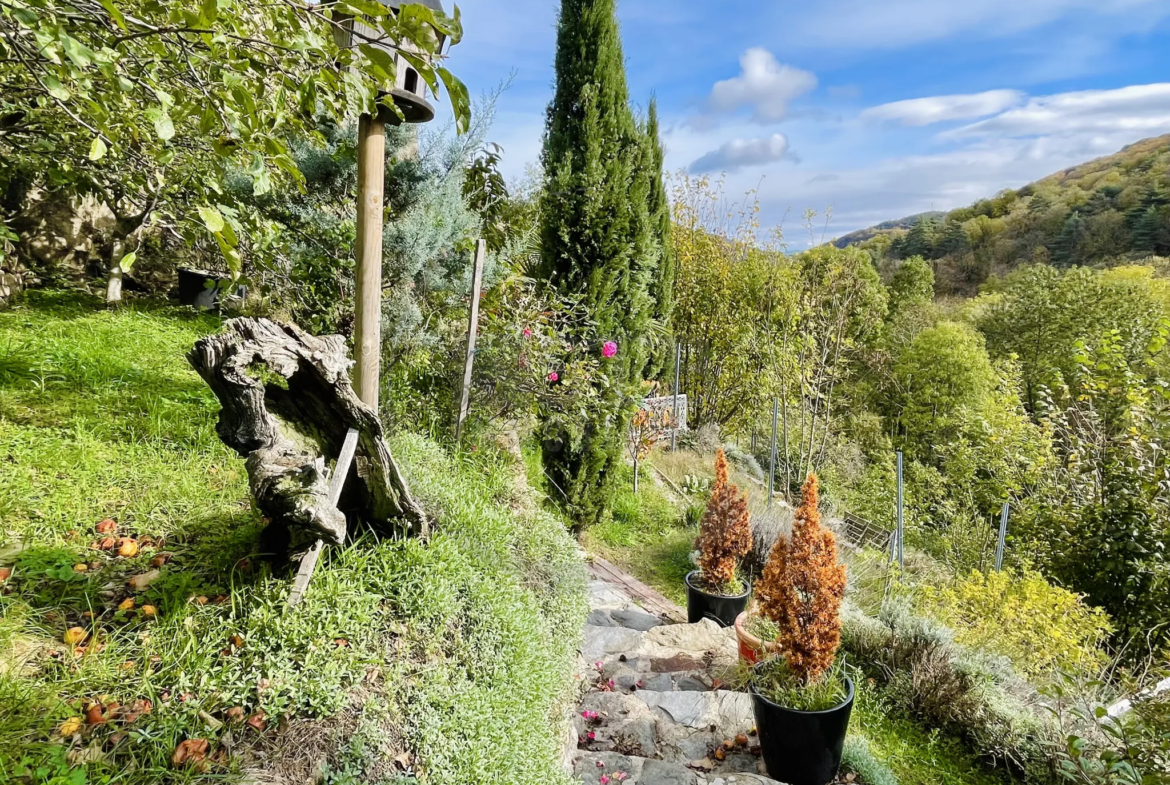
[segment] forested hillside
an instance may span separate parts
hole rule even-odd
[[[1008,189],[991,198],[944,214],[922,214],[841,237],[837,246],[859,245],[887,265],[916,255],[933,261],[940,294],[971,294],[993,275],[1003,274],[1025,263],[1049,263],[1060,268],[1108,264],[1170,254],[1170,135],[1140,141],[1112,155],[1063,171],[1017,190]]]

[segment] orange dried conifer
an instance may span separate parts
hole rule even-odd
[[[728,478],[728,462],[723,451],[719,450],[716,457],[716,481],[702,521],[699,542],[701,577],[708,588],[720,593],[727,593],[735,584],[737,563],[751,550],[752,536],[746,498]]]
[[[755,593],[761,613],[779,626],[777,643],[785,655],[789,669],[806,683],[816,682],[832,665],[841,640],[840,609],[846,589],[846,569],[839,561],[836,538],[833,532],[823,527],[820,521],[817,477],[811,472],[803,486],[801,506],[796,510],[790,541],[780,536],[773,548]]]

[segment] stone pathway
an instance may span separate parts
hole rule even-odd
[[[577,780],[588,785],[625,783],[629,785],[767,785],[776,781],[764,777],[749,695],[725,689],[720,680],[737,662],[735,633],[707,620],[698,624],[668,623],[680,612],[648,613],[633,600],[645,594],[629,575],[617,581],[598,577],[595,570],[579,668],[580,677],[587,686],[573,720],[577,748],[567,759]]]

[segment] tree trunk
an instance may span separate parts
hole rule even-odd
[[[124,256],[124,241],[120,238],[115,238],[112,242],[110,256],[110,262],[107,286],[106,301],[107,307],[116,308],[121,304],[122,295],[123,271],[121,267],[121,261]]]
[[[240,318],[227,321],[224,333],[200,339],[187,358],[223,404],[216,430],[223,442],[247,459],[246,466],[255,502],[278,530],[267,538],[297,551],[318,539],[337,545],[344,541],[347,531],[346,513],[362,520],[381,536],[424,535],[428,528],[426,516],[411,496],[409,489],[385,442],[378,414],[358,398],[349,380],[350,362],[342,336],[314,337],[296,327],[263,319]],[[358,451],[338,505],[330,499],[326,456],[338,457],[350,428],[359,433]]]

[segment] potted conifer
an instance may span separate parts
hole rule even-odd
[[[751,550],[752,536],[746,499],[728,478],[728,463],[723,451],[719,450],[716,457],[716,482],[701,523],[699,541],[700,569],[686,575],[689,623],[695,623],[705,618],[712,619],[724,627],[730,626],[747,605],[750,588],[738,571],[739,561]]]
[[[795,514],[791,539],[778,538],[755,590],[761,614],[776,625],[778,655],[755,664],[752,672],[751,692],[764,761],[770,777],[792,785],[824,785],[834,779],[838,771],[854,697],[854,686],[836,658],[841,636],[840,613],[846,586],[846,572],[839,560],[835,535],[820,524],[817,478],[811,473],[803,486],[801,505]]]

